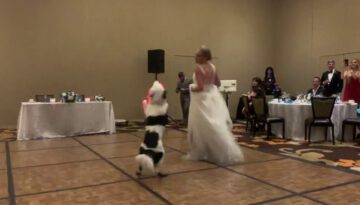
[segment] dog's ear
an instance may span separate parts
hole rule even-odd
[[[167,91],[164,91],[162,97],[164,99],[166,99],[167,95]]]

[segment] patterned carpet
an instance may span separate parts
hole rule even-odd
[[[346,169],[358,172],[360,172],[360,146],[355,143],[344,143],[342,144],[338,143],[334,146],[330,143],[322,142],[324,143],[314,143],[310,145],[301,141],[297,141],[277,139],[266,140],[264,133],[260,133],[255,138],[251,138],[249,132],[245,130],[245,126],[242,124],[234,124],[233,132],[239,143],[239,145],[247,147],[261,151],[284,156],[301,159],[307,161],[322,163],[322,164],[335,167],[342,169]],[[117,132],[121,133],[126,132],[135,132],[144,131],[144,122],[127,122],[122,124],[117,124]],[[0,129],[0,142],[16,140],[16,129]],[[186,132],[186,128],[178,122],[172,122],[166,127],[179,130]]]
[[[337,143],[336,145],[332,145],[330,142],[314,143],[309,145],[303,141],[297,141],[277,139],[266,140],[266,136],[265,133],[261,133],[254,138],[250,137],[251,136],[248,131],[245,130],[245,126],[241,124],[234,124],[233,132],[237,138],[240,145],[262,151],[266,152],[300,159],[313,162],[317,162],[331,166],[336,167],[343,169],[349,169],[355,171],[360,172],[360,146],[356,143]]]
[[[16,139],[16,129],[9,128],[7,129],[0,129],[0,142],[11,141],[17,140]]]
[[[276,139],[266,140],[266,134],[261,132],[254,138],[250,137],[249,132],[245,130],[245,124],[234,124],[233,132],[239,143],[239,145],[265,152],[299,159],[312,162],[316,162],[333,167],[360,172],[360,146],[356,143],[342,143],[344,144],[337,143],[335,146],[330,143],[325,142],[321,143],[314,143],[309,145],[303,141],[299,141]],[[144,131],[144,123],[132,122],[125,126],[118,127],[118,132],[139,131]],[[171,123],[168,127],[176,129],[187,133],[187,128],[177,123]]]

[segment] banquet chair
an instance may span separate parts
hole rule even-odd
[[[248,130],[248,127],[250,121],[250,129],[254,129],[252,127],[252,121],[254,116],[252,116],[249,109],[250,109],[249,104],[249,100],[248,96],[245,96],[245,95],[241,97],[242,102],[243,100],[244,108],[245,110],[244,115],[246,119],[246,130]]]
[[[343,119],[342,126],[342,135],[341,142],[344,142],[345,126],[346,125],[352,125],[353,142],[354,140],[355,142],[356,134],[356,127],[359,126],[360,126],[360,117],[356,117],[358,118],[348,118],[344,120]]]
[[[265,97],[254,97],[256,98],[252,98],[253,107],[254,107],[255,116],[253,125],[254,125],[253,133],[253,137],[255,137],[256,131],[256,123],[265,123],[267,127],[267,139],[270,139],[271,131],[271,125],[274,123],[282,123],[282,136],[284,140],[285,138],[285,119],[282,117],[272,116],[268,116],[267,111],[267,103]]]
[[[274,99],[274,95],[266,95],[266,101],[267,103],[273,100]]]
[[[337,98],[331,97],[312,97],[311,99],[312,111],[312,118],[309,118],[305,120],[305,141],[308,140],[309,145],[311,142],[311,128],[314,126],[325,127],[325,142],[327,139],[327,135],[328,127],[331,127],[332,135],[332,142],[334,146],[335,144],[334,127],[334,125],[331,119],[336,99]],[[308,126],[309,128],[309,135],[307,135],[308,131]]]
[[[50,99],[55,97],[53,96],[55,95],[42,95],[38,94],[36,95],[35,96],[35,102],[50,102]]]

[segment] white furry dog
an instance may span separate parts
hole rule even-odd
[[[165,175],[160,172],[159,169],[161,165],[164,158],[165,151],[162,142],[162,138],[165,130],[165,126],[168,122],[167,109],[168,111],[168,104],[166,98],[166,91],[163,85],[156,81],[155,81],[149,91],[147,100],[144,100],[143,103],[144,112],[146,117],[146,123],[144,140],[141,144],[139,154],[135,159],[138,164],[139,170],[135,173],[139,176],[143,174],[156,174],[161,177]]]

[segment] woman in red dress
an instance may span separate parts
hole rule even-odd
[[[345,86],[343,102],[344,101],[354,100],[356,103],[360,104],[360,73],[359,64],[360,64],[358,59],[354,59],[351,61],[350,68],[346,68],[346,69],[343,74],[343,77],[346,83]]]

